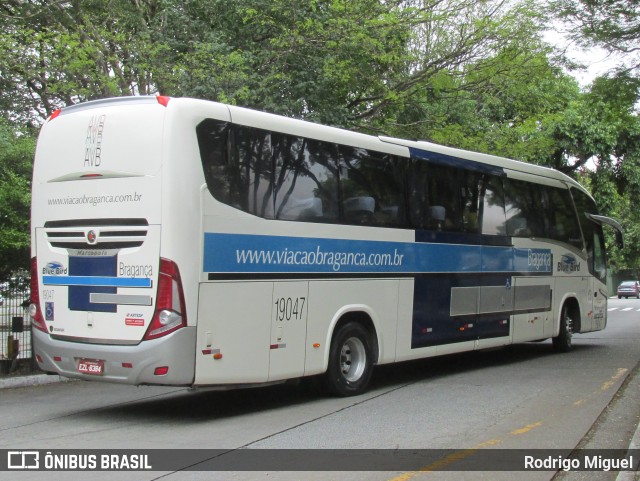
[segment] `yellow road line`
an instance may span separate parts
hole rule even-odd
[[[478,444],[468,449],[457,451],[439,460],[424,467],[417,471],[411,471],[390,479],[389,481],[407,481],[424,472],[429,472],[440,469],[468,457],[472,455],[481,449],[497,445],[502,443],[502,439],[492,439]],[[542,425],[542,422],[538,422],[527,426],[515,431],[509,434],[514,435],[524,433]]]
[[[502,439],[498,438],[483,442],[471,448],[463,450],[457,451],[417,471],[406,472],[387,481],[407,481],[424,472],[428,472],[440,469],[460,460],[472,455],[480,449],[496,445],[502,443]],[[601,385],[600,392],[608,390],[623,376],[628,372],[628,368],[618,368],[617,372],[608,380]],[[538,421],[510,432],[509,435],[514,436],[525,434],[543,425],[543,421]],[[572,404],[575,406],[579,406],[587,402],[590,394],[586,399],[577,400]],[[592,395],[598,392],[596,390]]]
[[[524,434],[536,428],[541,426],[543,424],[540,420],[538,422],[531,424],[525,426],[519,429],[515,430],[510,433],[512,435],[517,435]]]
[[[628,369],[624,368],[618,368],[618,372],[608,381],[604,383],[603,384],[600,389],[600,391],[605,391],[611,388],[615,383],[618,379],[627,373]]]

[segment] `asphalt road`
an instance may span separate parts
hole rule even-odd
[[[522,449],[627,448],[640,420],[640,374],[640,300],[610,300],[609,324],[604,331],[574,336],[574,350],[567,354],[553,354],[550,341],[517,345],[504,349],[443,357],[376,368],[370,391],[365,395],[343,399],[323,397],[305,386],[287,385],[232,392],[196,391],[158,387],[134,387],[76,381],[0,390],[0,449],[220,449],[259,448],[286,449],[336,449],[350,453],[349,449],[449,449],[448,468],[453,469],[477,450]],[[337,472],[324,470],[315,472],[245,472],[177,471],[125,473],[31,472],[11,473],[11,479],[197,480],[202,479],[333,479],[390,481],[468,479],[570,479],[616,479],[617,473],[499,472],[424,472],[408,470],[377,472]],[[319,451],[308,451],[309,463]]]

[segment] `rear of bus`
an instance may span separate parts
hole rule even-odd
[[[34,165],[32,211],[31,315],[35,357],[41,369],[69,377],[136,384],[191,385],[194,377],[195,327],[188,324],[182,275],[176,257],[184,256],[175,249],[184,239],[163,239],[162,221],[178,208],[169,205],[180,191],[167,188],[173,182],[171,171],[164,168],[170,137],[165,134],[169,126],[168,97],[133,97],[90,102],[57,111],[43,126],[38,142]]]

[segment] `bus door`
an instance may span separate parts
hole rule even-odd
[[[592,300],[592,310],[593,314],[592,319],[592,330],[598,330],[606,328],[606,318],[608,295],[606,284],[607,271],[606,266],[606,259],[604,243],[604,239],[601,226],[596,225],[593,234],[593,267],[591,264],[591,258],[589,267],[594,276],[589,276],[590,287],[589,296]]]

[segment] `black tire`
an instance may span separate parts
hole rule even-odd
[[[372,346],[371,335],[363,325],[355,322],[349,322],[339,327],[334,333],[329,354],[328,368],[322,379],[325,390],[331,394],[343,397],[357,395],[366,391],[372,374]]]
[[[552,338],[554,350],[558,352],[569,352],[572,347],[573,321],[570,316],[566,304],[561,311],[560,326],[559,336]]]

